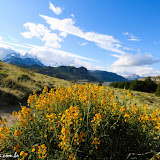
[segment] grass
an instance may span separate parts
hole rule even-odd
[[[40,92],[45,87],[43,86],[47,86],[50,88],[55,88],[58,84],[58,86],[63,85],[65,86],[69,84],[69,82],[67,81],[52,77],[36,73],[27,69],[25,69],[9,64],[0,61],[0,89],[4,96],[5,97],[11,95],[13,95],[11,96],[16,98],[15,99],[20,101],[26,98],[27,97],[35,91]],[[13,99],[9,101],[13,103],[14,103],[14,98]],[[4,97],[1,97],[1,102],[3,98]]]
[[[146,104],[150,107],[147,109],[152,110],[159,108],[160,110],[160,97],[158,97],[153,93],[149,93],[137,91],[132,91],[134,90],[130,91],[133,93],[133,101],[140,106],[145,106]],[[123,90],[125,89],[123,89],[108,87],[109,88],[112,90],[114,90],[115,94],[120,95],[124,94],[123,93]]]
[[[1,61],[0,62],[0,117],[1,117],[7,120],[7,125],[10,126],[15,122],[15,120],[12,116],[12,111],[16,110],[17,111],[21,109],[20,104],[25,104],[27,100],[29,95],[33,93],[35,91],[40,94],[44,87],[44,86],[48,86],[48,88],[54,88],[57,86],[66,86],[70,83],[68,81],[48,76],[37,73],[34,72],[27,69],[21,68],[14,65],[8,64]]]

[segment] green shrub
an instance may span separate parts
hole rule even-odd
[[[138,91],[144,92],[145,90],[145,82],[143,81],[135,80],[133,81],[132,81],[129,89],[133,90]]]
[[[144,82],[145,84],[144,83],[144,88],[145,92],[151,93],[156,92],[157,85],[154,81],[153,82],[149,76]]]
[[[112,84],[111,82],[109,86],[116,88],[118,88],[119,82],[113,82]]]
[[[119,88],[124,89],[125,85],[125,83],[123,82],[119,82],[118,87]]]
[[[129,89],[138,91],[152,93],[156,91],[157,84],[151,80],[150,76],[149,79],[148,77],[145,81],[135,80],[130,83],[130,88]]]
[[[32,76],[35,76],[35,72],[30,70],[26,68],[20,68],[21,71],[28,74]]]
[[[129,89],[130,87],[131,82],[124,82],[124,87],[125,89]]]
[[[32,79],[26,74],[18,74],[18,79],[17,77],[18,81],[28,81]]]
[[[0,79],[7,77],[9,75],[6,73],[7,72],[1,69],[0,70]]]
[[[158,84],[156,89],[156,93],[155,91],[156,96],[160,96],[160,84]]]

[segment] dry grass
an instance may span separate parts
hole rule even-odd
[[[0,79],[0,90],[3,92],[9,93],[21,99],[22,98],[26,95],[27,95],[33,92],[34,91],[40,91],[45,87],[43,86],[47,86],[50,88],[56,87],[58,85],[63,85],[65,86],[69,84],[69,82],[64,80],[36,73],[27,69],[25,69],[9,64],[5,63],[1,61],[0,64],[0,72],[5,73],[8,75],[6,76],[1,76]]]
[[[35,91],[39,93],[43,90],[44,86],[46,86],[49,88],[54,88],[57,86],[65,86],[69,85],[69,82],[65,80],[60,79],[36,73],[27,69],[25,69],[18,67],[14,65],[8,64],[1,61],[0,62],[0,117],[4,118],[8,120],[8,124],[10,125],[14,123],[14,120],[11,115],[12,111],[21,109],[19,102],[20,102],[24,104],[26,101],[29,95],[31,94]]]
[[[159,108],[160,110],[160,97],[158,97],[153,93],[149,93],[137,91],[131,91],[132,94],[133,92],[133,97],[134,103],[138,104],[140,106],[146,106],[144,105],[148,104],[148,109],[152,111],[153,110]],[[123,91],[123,89],[115,88],[108,87],[111,88],[113,91],[114,89],[114,91],[117,95],[121,95]]]

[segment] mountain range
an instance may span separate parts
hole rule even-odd
[[[4,58],[1,60],[4,62],[20,66],[21,65],[30,65],[28,66],[32,65],[34,65],[45,66],[36,58],[35,58],[29,54],[27,53],[23,55],[22,55],[19,53],[12,53],[10,54],[9,54]]]
[[[126,79],[130,80],[134,80],[142,78],[142,77],[136,74],[131,74],[123,77],[127,78]]]
[[[21,67],[31,69],[29,70],[34,70],[35,72],[63,79],[68,80],[80,80],[96,82],[124,82],[129,80],[115,73],[104,71],[95,70],[95,71],[88,70],[84,67],[80,67],[78,68],[71,66],[62,66],[56,67],[46,66],[39,60],[31,55],[27,53],[24,55],[22,55],[18,53],[10,53],[12,54],[8,54],[4,59],[1,60],[7,63],[13,64]]]
[[[94,71],[89,71],[89,74],[97,79],[102,82],[124,82],[129,80],[125,78],[119,75],[118,75],[115,73],[104,71],[96,70]]]

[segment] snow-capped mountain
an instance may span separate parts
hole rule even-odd
[[[126,79],[130,80],[134,80],[142,78],[142,77],[136,74],[132,74],[124,76]]]
[[[11,53],[9,54],[4,58],[1,60],[7,63],[13,64],[16,65],[35,65],[44,66],[38,59],[27,53],[26,53],[23,55],[22,55],[19,53]]]

